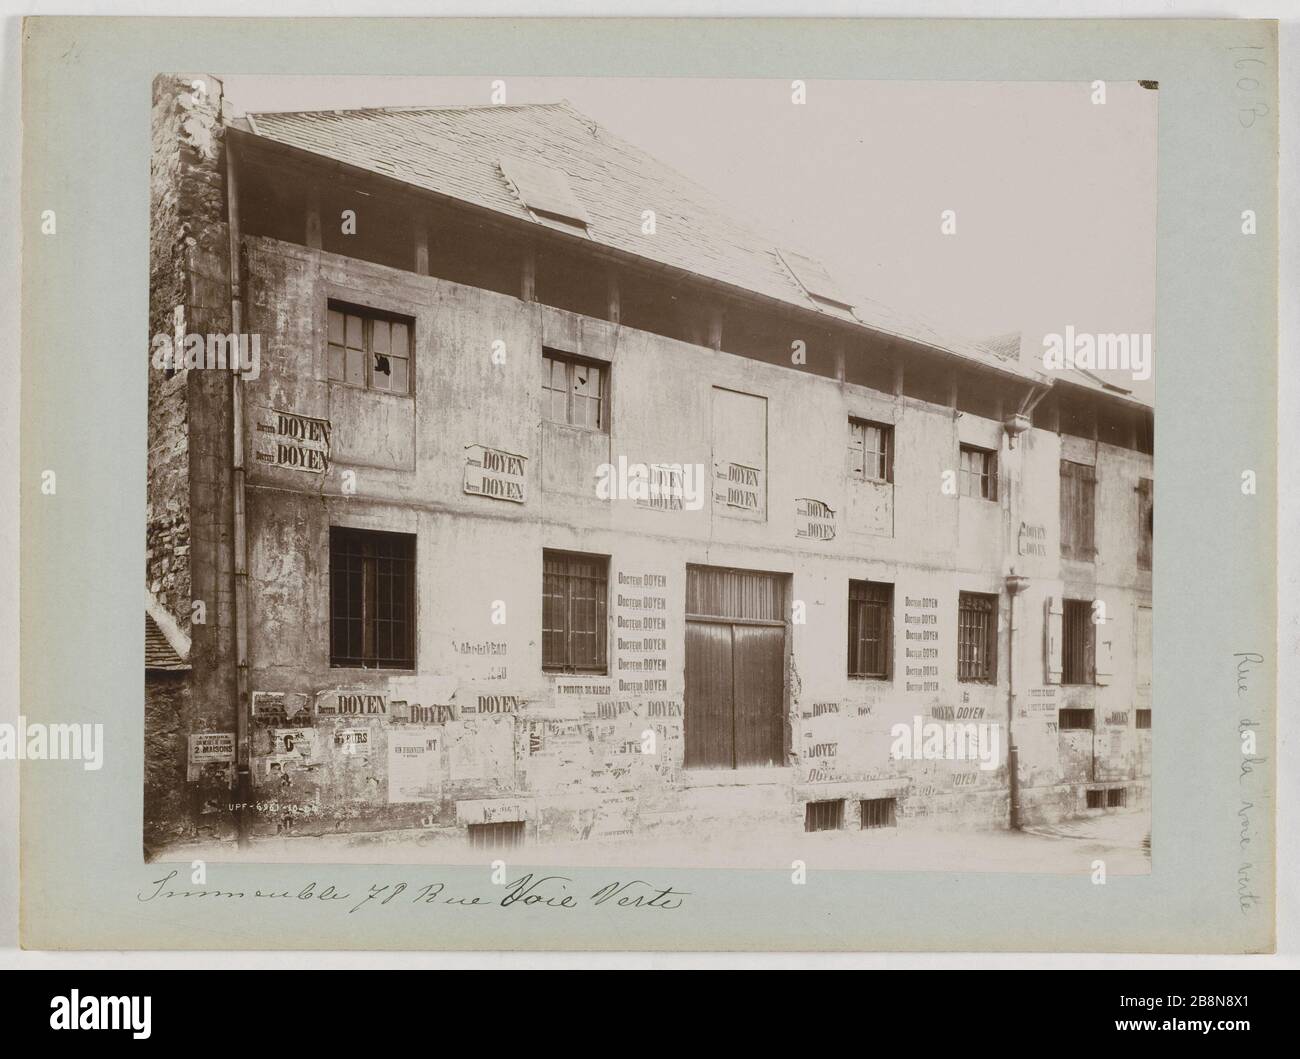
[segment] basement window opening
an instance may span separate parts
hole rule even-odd
[[[864,829],[892,828],[896,826],[896,798],[878,798],[876,799],[865,799],[860,802],[861,817],[860,828]]]
[[[806,803],[805,822],[805,832],[836,830],[842,829],[845,803],[843,799],[836,800],[813,801]]]
[[[1145,709],[1140,708],[1136,710],[1135,723],[1136,730],[1149,730],[1151,727],[1151,711],[1149,708]]]
[[[1111,788],[1106,793],[1106,802],[1107,808],[1122,808],[1126,807],[1126,802],[1127,788]]]
[[[1086,799],[1086,808],[1091,809],[1100,809],[1105,807],[1105,798],[1106,792],[1102,789],[1089,789],[1085,791]]]
[[[526,837],[526,821],[500,821],[496,822],[469,824],[467,830],[471,846],[476,849],[493,850],[517,847],[523,845]]]

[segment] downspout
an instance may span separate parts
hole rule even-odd
[[[1011,830],[1021,830],[1018,752],[1014,737],[1014,720],[1016,708],[1016,598],[1028,585],[1030,578],[1017,574],[1013,564],[1005,578],[1009,601],[1008,636],[1008,685],[1006,722],[1009,807],[1009,826]],[[1008,450],[1017,449],[1017,438],[1031,428],[1031,411],[1049,390],[1045,387],[1038,391],[1032,388],[1021,403],[1019,411],[1006,419],[1003,424],[1008,436]],[[1018,473],[1015,494],[1008,490],[1008,503],[1014,495],[1018,504],[1020,495],[1020,477]],[[1023,459],[1023,454],[1016,462],[1020,464]],[[1008,528],[1015,520],[1009,519]]]
[[[1016,639],[1015,605],[1016,597],[1028,583],[1028,578],[1015,574],[1014,566],[1006,578],[1009,601],[1008,650],[1007,741],[1007,757],[1009,800],[1009,826],[1011,830],[1020,830],[1019,778],[1018,773],[1018,748],[1015,743],[1013,726],[1016,706],[1015,679]]]
[[[232,418],[231,448],[232,466],[234,605],[233,619],[236,661],[236,831],[239,847],[247,847],[249,841],[247,807],[251,797],[248,634],[248,587],[243,420],[243,376],[237,365],[231,376]],[[242,334],[242,277],[240,263],[240,230],[237,168],[232,138],[227,136],[225,146],[225,177],[228,219],[231,326],[237,342]]]

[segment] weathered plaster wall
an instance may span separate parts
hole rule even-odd
[[[252,687],[266,709],[255,717],[254,765],[263,830],[310,831],[408,826],[454,829],[487,819],[524,819],[539,838],[699,825],[702,814],[759,816],[802,827],[801,801],[845,797],[851,827],[859,798],[895,797],[907,823],[1005,825],[1010,616],[1002,577],[1013,566],[1031,581],[1017,605],[1016,727],[1028,800],[1044,818],[1071,811],[1082,781],[1134,777],[1134,664],[1122,649],[1106,688],[1064,689],[1046,680],[1043,645],[1047,598],[1090,589],[1057,558],[1059,437],[1034,429],[1011,447],[998,423],[530,304],[508,297],[260,238],[247,240],[248,329],[262,334],[262,376],[247,385],[250,447],[273,409],[330,421],[333,462],[325,475],[252,462],[249,495]],[[681,770],[685,569],[691,562],[787,573],[807,620],[790,626],[787,767],[743,776],[751,784],[742,799],[729,779]],[[331,669],[327,642],[329,525],[393,530],[417,534],[417,670],[405,673]],[[596,464],[605,460],[712,465],[711,403],[714,386],[767,398],[766,519],[741,519],[706,499],[700,511],[656,511],[595,495]],[[544,547],[610,555],[610,671],[607,677],[554,677],[541,672],[541,555]],[[415,319],[415,397],[350,390],[326,378],[324,327],[330,297],[408,314]],[[1107,599],[1117,641],[1131,645],[1136,546],[1119,516],[1149,458],[1101,445],[1098,527],[1119,526],[1100,535],[1095,592]],[[594,438],[541,422],[542,344],[614,363],[611,435]],[[890,681],[851,680],[846,675],[847,581],[854,577],[895,584],[894,676]],[[1000,767],[986,771],[971,761],[893,761],[890,726],[918,718],[1003,725]],[[957,592],[1000,593],[998,686],[956,682]],[[842,473],[848,415],[895,424],[895,483],[865,488]],[[527,457],[526,501],[517,504],[464,493],[466,446],[485,445]],[[953,496],[941,488],[962,441],[999,449],[1004,484],[997,502]],[[1080,775],[1078,733],[1055,732],[1056,708],[1090,695],[1098,714],[1096,775]],[[811,496],[836,512],[834,539],[797,538],[796,502]],[[655,732],[656,753],[640,752],[645,732]]]

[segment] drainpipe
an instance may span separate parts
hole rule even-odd
[[[239,847],[247,847],[249,843],[247,805],[251,798],[249,692],[247,550],[245,498],[245,465],[243,423],[243,379],[241,370],[234,370],[231,375],[232,417],[231,451],[232,459],[234,604],[233,618],[236,660],[236,830]],[[237,342],[242,332],[242,278],[240,264],[240,230],[237,168],[231,138],[227,136],[225,146],[225,171],[228,220],[231,326]]]
[[[1015,606],[1016,597],[1028,584],[1028,577],[1016,574],[1013,566],[1005,579],[1009,600],[1007,729],[1007,752],[1009,795],[1009,825],[1012,830],[1020,830],[1019,778],[1018,773],[1018,748],[1014,743],[1013,726],[1016,706],[1015,683],[1015,651],[1016,639]]]

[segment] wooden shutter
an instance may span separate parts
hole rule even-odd
[[[1045,631],[1046,683],[1058,684],[1062,682],[1063,660],[1063,603],[1061,597],[1049,597],[1045,602],[1046,616]]]
[[[1108,617],[1100,623],[1094,623],[1093,630],[1095,649],[1094,682],[1098,685],[1107,685],[1111,683],[1113,671],[1113,632],[1114,622]]]

